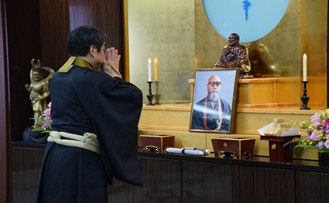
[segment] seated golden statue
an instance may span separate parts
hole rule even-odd
[[[250,65],[248,49],[243,45],[239,44],[239,42],[240,38],[238,34],[234,33],[232,33],[229,37],[228,45],[226,45],[223,49],[222,53],[218,61],[214,66],[213,68],[236,68],[240,69],[240,74],[244,74],[248,73],[251,69],[251,65]]]
[[[246,45],[249,51],[249,57],[252,68],[249,73],[250,74],[257,78],[262,77],[271,77],[280,75],[280,71],[277,68],[267,47],[263,44],[258,41],[254,41],[247,44]]]
[[[34,63],[34,59],[32,59],[31,62],[32,67],[30,71],[30,85],[26,84],[25,87],[30,93],[30,99],[32,106],[32,110],[33,108],[35,122],[34,123],[34,128],[39,127],[38,125],[37,127],[37,121],[39,117],[47,107],[47,98],[50,96],[48,83],[54,73],[54,70],[49,67],[41,67],[41,63],[39,59],[38,58],[37,63]],[[43,69],[49,72],[48,76],[44,79],[43,73]]]

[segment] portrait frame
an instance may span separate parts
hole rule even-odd
[[[234,129],[235,114],[236,110],[237,94],[239,75],[239,69],[220,68],[218,69],[197,69],[195,75],[194,88],[189,127],[189,131],[200,132],[206,132],[226,134],[232,134]]]

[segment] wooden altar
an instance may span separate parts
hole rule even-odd
[[[312,110],[300,110],[301,104],[300,91],[302,91],[300,78],[267,78],[239,79],[236,115],[233,134],[203,133],[205,132],[189,132],[189,128],[191,104],[166,104],[150,106],[144,106],[139,125],[140,134],[166,134],[175,136],[174,147],[190,147],[207,148],[213,151],[211,140],[212,137],[243,137],[256,139],[255,145],[254,154],[260,156],[269,156],[269,147],[267,141],[261,140],[257,130],[272,122],[273,118],[282,118],[286,121],[297,119],[305,120],[317,112],[324,110],[325,99],[316,95],[316,89],[325,84],[326,80],[320,77],[309,77],[312,85],[309,85],[309,93],[311,98],[315,97],[311,106]],[[312,150],[308,150],[302,153],[298,152],[294,152],[294,158],[309,159],[318,160],[317,152]],[[194,79],[190,79],[191,89],[191,98],[193,98],[193,89]],[[305,131],[301,130],[301,135],[306,135]]]

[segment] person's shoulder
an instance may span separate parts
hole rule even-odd
[[[51,78],[55,78],[59,76],[60,74],[57,70],[52,76]]]
[[[109,78],[107,74],[98,71],[92,70],[88,68],[82,67],[73,66],[69,72],[72,76],[72,79],[77,80],[86,80],[86,81],[90,80],[95,82],[98,81],[102,81],[100,80]]]
[[[236,47],[238,47],[238,48],[246,50],[246,46],[242,44],[237,44]]]
[[[49,81],[49,83],[52,83],[52,81],[55,81],[60,79],[61,75],[62,74],[56,71],[52,76]]]
[[[102,74],[101,72],[95,71],[84,67],[72,66],[70,70],[66,73],[61,73],[57,72],[53,75],[54,81],[63,82],[64,82],[69,86],[78,89],[83,89],[87,91],[91,89],[95,90],[96,86],[107,81],[108,77],[106,77],[106,74]]]
[[[206,98],[204,98],[202,99],[195,104],[199,105],[204,105],[205,101]]]
[[[73,65],[70,75],[71,75],[72,83],[82,87],[87,86],[91,87],[92,86],[96,88],[96,87],[100,87],[101,89],[106,88],[104,89],[108,90],[116,86],[138,88],[134,85],[118,77],[112,77],[106,74],[106,73],[88,69],[89,68],[74,67]]]
[[[220,99],[222,104],[225,106],[230,106],[230,104],[226,101],[224,99]]]

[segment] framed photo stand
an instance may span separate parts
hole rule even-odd
[[[236,104],[237,89],[239,74],[239,69],[228,69],[202,69],[196,70],[195,83],[191,112],[190,125],[189,131],[209,132],[220,133],[233,133],[233,128],[235,116]]]

